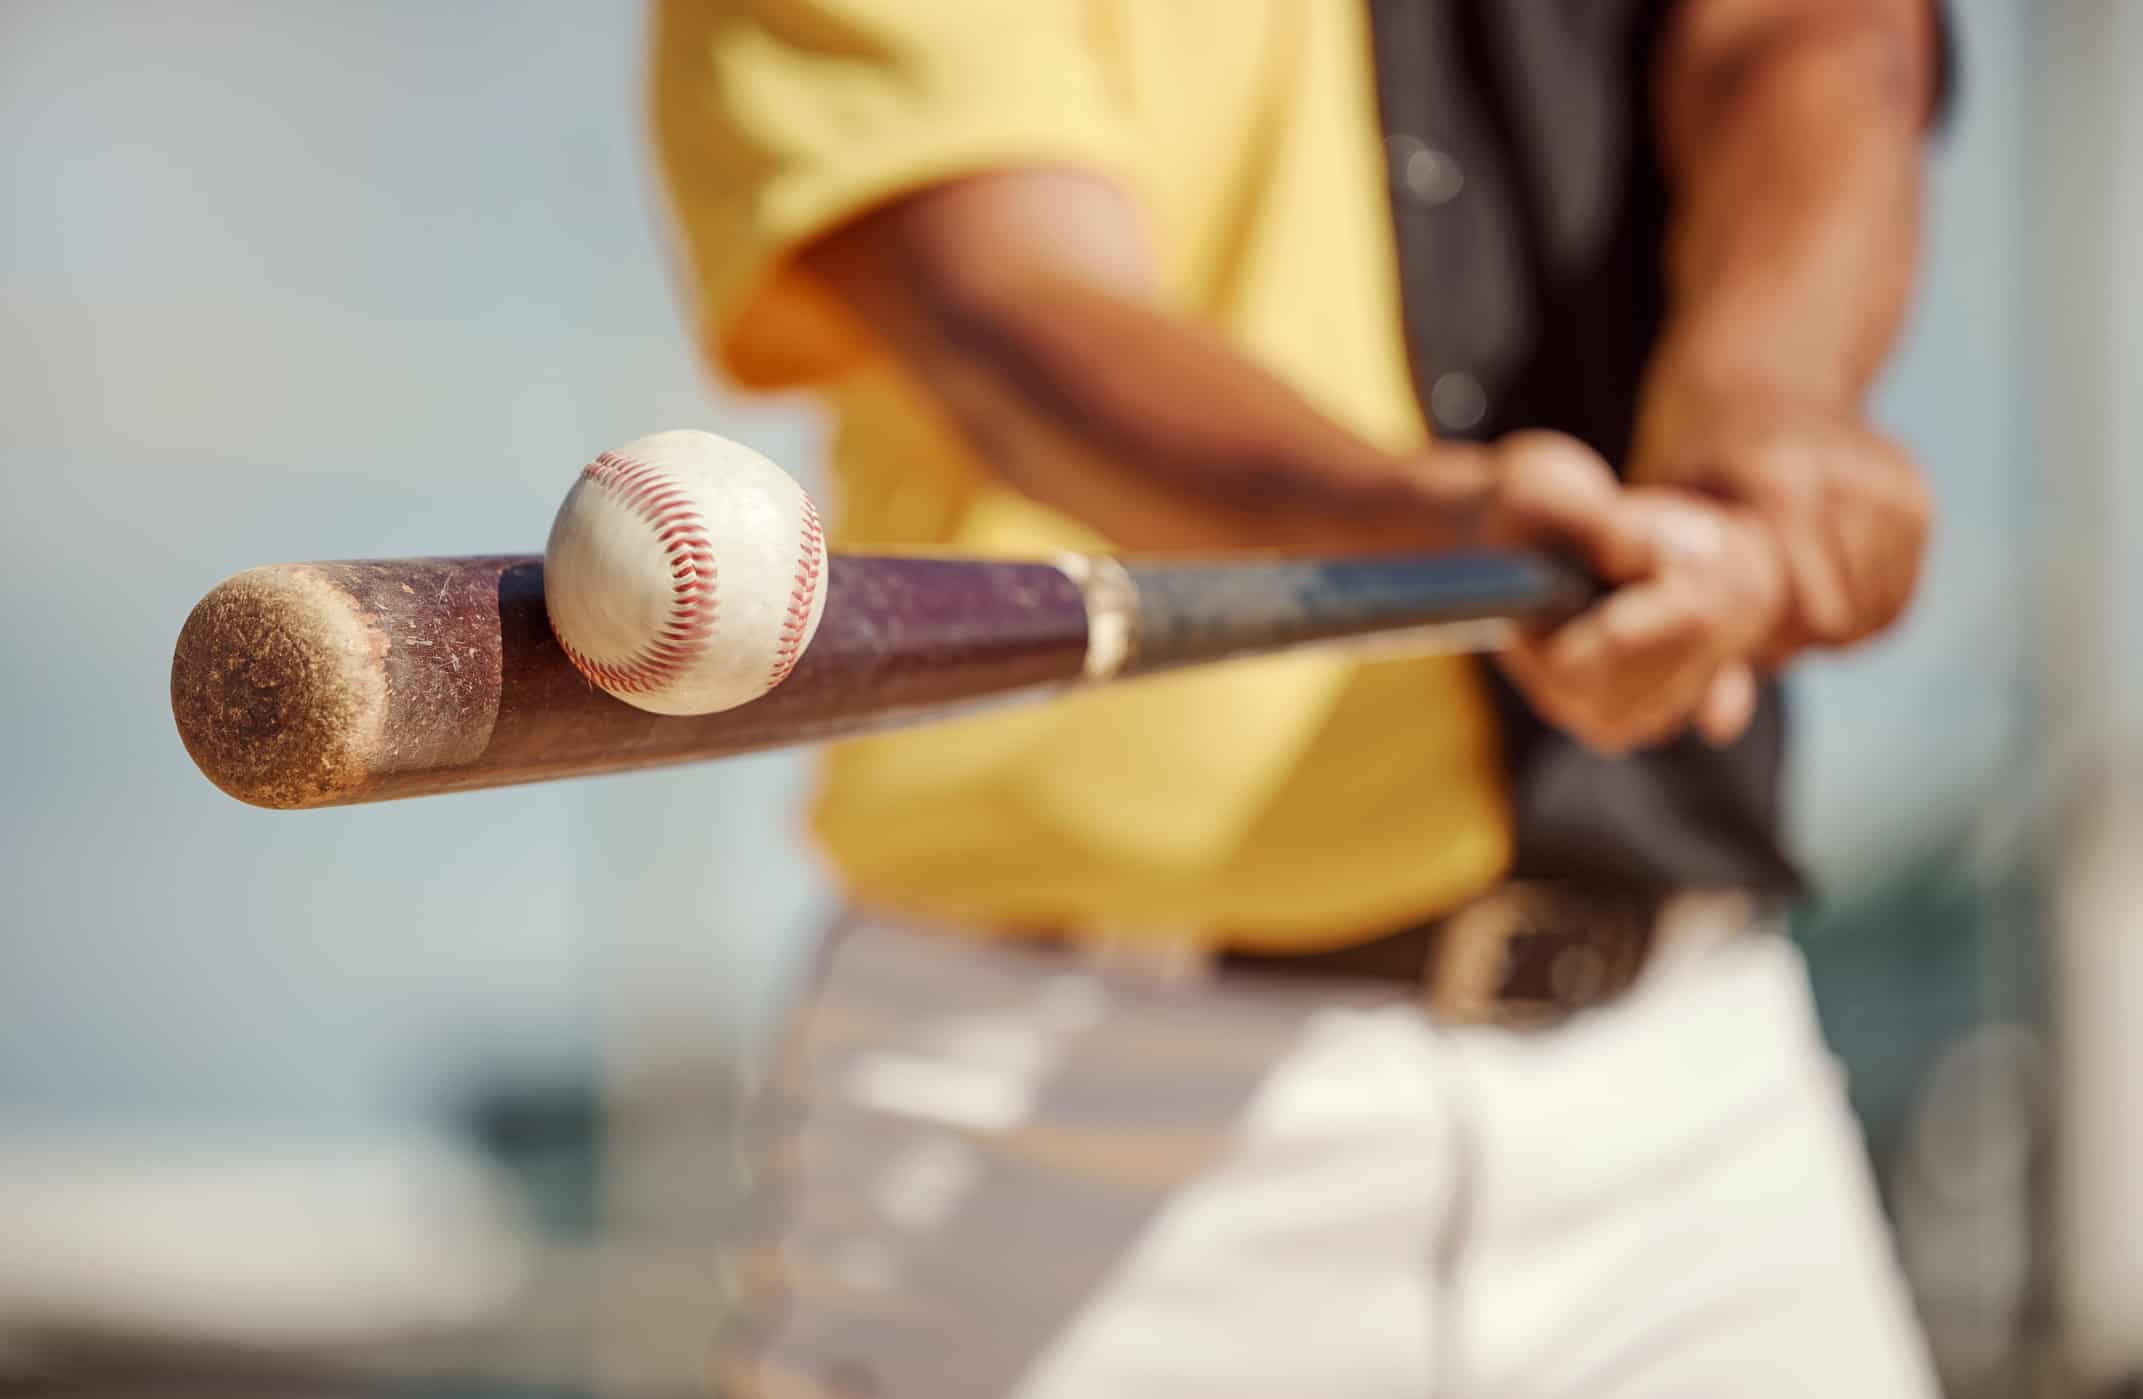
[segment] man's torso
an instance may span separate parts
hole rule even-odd
[[[1165,6],[1050,0],[1033,14],[1079,40],[1063,61],[1089,64],[1113,131],[1107,168],[1143,213],[1166,307],[1208,325],[1347,427],[1397,449],[1421,443],[1425,401],[1447,436],[1555,426],[1619,457],[1658,313],[1661,195],[1642,113],[1644,51],[1659,5],[1435,0],[1190,0]],[[1181,931],[1269,949],[1341,943],[1449,909],[1491,883],[1516,859],[1525,871],[1650,884],[1791,882],[1770,840],[1779,726],[1774,703],[1750,741],[1724,760],[1692,744],[1637,762],[1605,763],[1543,730],[1483,667],[1450,658],[1368,665],[1296,656],[1156,680],[969,722],[842,746],[831,754],[815,815],[819,833],[856,896],[983,924]],[[1002,488],[897,373],[878,365],[836,380],[837,544],[1028,555],[1106,542]],[[991,39],[916,19],[923,50]]]

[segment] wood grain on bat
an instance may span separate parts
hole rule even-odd
[[[770,694],[721,713],[673,717],[633,708],[593,687],[568,661],[546,618],[541,559],[513,556],[288,564],[252,570],[221,583],[196,606],[177,643],[172,672],[172,709],[189,753],[217,786],[248,803],[283,808],[345,804],[678,763],[874,730],[959,713],[986,699],[1317,645],[1399,644],[1412,651],[1481,645],[1481,621],[1541,622],[1572,614],[1594,594],[1587,579],[1553,560],[1507,555],[1376,560],[1033,563],[838,555],[828,557],[824,620],[793,672]]]
[[[336,805],[629,769],[713,757],[880,727],[989,696],[1077,680],[1086,655],[1086,615],[1078,587],[1048,564],[836,556],[828,564],[826,617],[815,640],[782,687],[742,708],[693,718],[647,714],[594,689],[567,661],[545,618],[541,559],[526,555],[278,565],[237,574],[207,594],[184,625],[174,656],[171,703],[186,750],[214,783],[240,800],[276,809]]]

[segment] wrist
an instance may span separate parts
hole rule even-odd
[[[1731,445],[1860,419],[1862,394],[1853,376],[1838,369],[1834,358],[1821,356],[1785,357],[1764,346],[1728,342],[1719,331],[1703,327],[1670,333],[1649,363],[1642,386],[1630,464],[1632,480],[1667,481],[1682,479],[1705,458]]]
[[[1793,409],[1798,415],[1855,412],[1864,394],[1866,374],[1834,345],[1807,335],[1794,335],[1790,306],[1768,306],[1756,299],[1735,304],[1712,298],[1702,307],[1671,318],[1653,354],[1645,376],[1644,395],[1662,394],[1704,402]]]

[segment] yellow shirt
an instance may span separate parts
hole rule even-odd
[[[904,388],[825,293],[792,269],[799,248],[873,206],[966,172],[1049,165],[1094,169],[1130,193],[1145,219],[1165,306],[1209,325],[1347,427],[1393,447],[1419,446],[1426,434],[1408,377],[1365,5],[1357,0],[661,0],[653,72],[656,131],[697,293],[702,342],[717,365],[749,388],[820,388],[835,409],[835,546],[1032,556],[1106,541],[999,485],[918,395]],[[1509,860],[1509,832],[1492,717],[1471,662],[1449,658],[1367,664],[1300,655],[1245,662],[1090,692],[1047,704],[839,746],[829,754],[813,822],[851,894],[868,901],[980,923],[1193,931],[1246,946],[1304,949],[1347,942],[1450,907],[1495,879]]]

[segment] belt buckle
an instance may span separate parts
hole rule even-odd
[[[1441,922],[1432,950],[1425,991],[1429,1012],[1441,1021],[1539,1029],[1559,1023],[1578,1011],[1605,1002],[1629,987],[1641,969],[1659,909],[1655,901],[1548,882],[1512,881],[1475,900]]]

